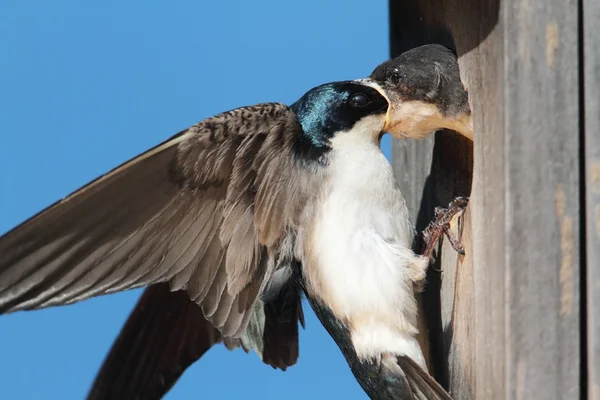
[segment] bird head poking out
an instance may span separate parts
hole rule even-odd
[[[377,141],[385,131],[399,138],[408,138],[419,139],[440,129],[448,129],[456,131],[469,139],[473,140],[472,118],[468,102],[468,95],[460,79],[457,58],[446,48],[439,45],[425,45],[406,52],[401,55],[378,66],[368,79],[329,83],[313,88],[290,107],[296,114],[304,132],[304,136],[298,143],[303,150],[318,156],[330,148],[331,140],[339,133],[355,130]]]
[[[473,141],[473,127],[467,92],[461,82],[457,58],[451,51],[440,45],[426,45],[408,51],[378,66],[369,78],[378,84],[391,106],[387,115],[385,130],[399,138],[421,138],[436,130],[447,129],[456,131]]]
[[[229,348],[255,349],[265,363],[284,370],[298,359],[298,324],[304,324],[301,297],[303,291],[327,329],[343,351],[353,371],[371,398],[414,398],[410,391],[435,394],[425,398],[449,399],[441,387],[425,373],[426,363],[416,339],[417,311],[412,284],[422,281],[430,259],[414,254],[410,249],[414,235],[407,208],[390,166],[377,145],[384,131],[402,138],[418,138],[446,127],[472,138],[472,126],[466,92],[461,83],[456,58],[442,46],[421,46],[379,66],[368,79],[329,83],[310,90],[294,104],[266,103],[242,107],[209,117],[117,167],[34,216],[0,237],[0,314],[74,303],[102,294],[149,286],[112,350],[88,398],[93,399],[161,398],[188,366],[216,343],[222,342]],[[146,363],[146,354],[161,354],[157,363]]]

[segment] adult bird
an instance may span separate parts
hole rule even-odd
[[[378,147],[384,131],[399,137],[419,137],[441,128],[469,131],[469,111],[454,55],[440,46],[425,46],[394,60],[369,79],[329,83],[310,90],[290,107],[274,102],[235,109],[204,120],[120,166],[35,215],[0,238],[0,314],[69,304],[95,296],[149,285],[115,343],[89,394],[90,399],[158,399],[164,395],[186,368],[217,342],[256,351],[265,363],[283,369],[295,363],[298,355],[298,323],[303,324],[301,297],[303,292],[338,344],[362,386],[374,398],[410,398],[419,392],[446,396],[428,374],[416,338],[416,309],[412,285],[424,278],[429,259],[412,253],[413,228],[390,166]]]

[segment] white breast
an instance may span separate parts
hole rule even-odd
[[[416,332],[416,305],[413,292],[413,282],[422,279],[428,264],[424,258],[415,255],[411,249],[413,232],[405,202],[396,183],[391,167],[381,152],[376,142],[351,131],[339,134],[332,140],[333,146],[329,168],[330,178],[316,206],[314,223],[307,237],[305,275],[310,293],[320,298],[337,316],[349,325],[354,346],[360,358],[377,358],[383,353],[406,354],[424,366],[422,354],[414,336]]]

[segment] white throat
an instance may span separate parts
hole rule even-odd
[[[312,227],[304,240],[305,276],[309,293],[329,307],[336,316],[348,325],[357,355],[362,359],[379,358],[383,353],[405,354],[425,368],[425,363],[416,339],[416,305],[413,292],[413,282],[423,279],[428,264],[427,260],[414,254],[411,249],[413,230],[407,209],[389,163],[380,150],[377,135],[367,135],[377,123],[382,124],[381,118],[370,117],[362,120],[351,131],[339,133],[332,139],[328,170],[328,180],[316,205]]]

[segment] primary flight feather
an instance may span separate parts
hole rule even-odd
[[[395,398],[399,390],[412,398],[415,387],[434,386],[443,399],[443,391],[429,376],[416,338],[416,309],[412,285],[423,279],[429,260],[411,252],[413,231],[405,204],[390,167],[378,146],[384,131],[399,137],[420,137],[437,129],[450,128],[469,136],[469,111],[454,55],[439,46],[425,46],[378,69],[370,79],[329,83],[312,89],[291,106],[269,103],[235,109],[206,119],[122,165],[37,214],[0,238],[0,313],[69,304],[94,296],[149,285],[117,340],[90,393],[90,399],[161,398],[187,367],[220,340],[230,348],[254,349],[267,364],[283,369],[295,363],[298,356],[298,322],[303,323],[300,295],[304,292],[321,320],[342,348],[356,376],[357,366],[378,362],[400,381],[377,384],[358,377],[365,390],[379,398]],[[402,373],[402,368],[420,368],[422,373]]]

